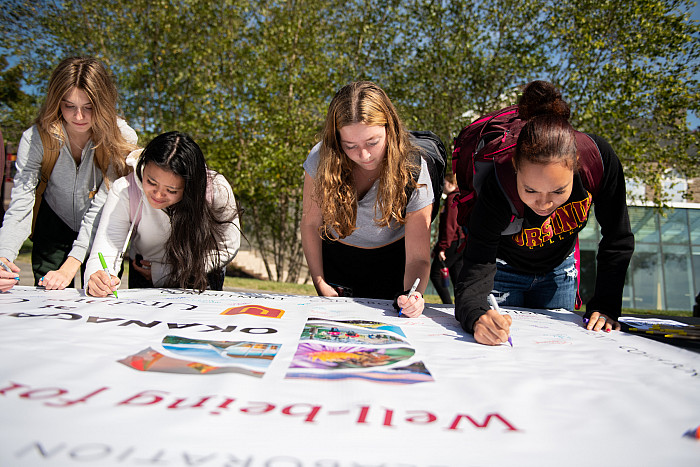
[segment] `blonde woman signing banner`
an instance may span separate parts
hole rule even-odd
[[[122,120],[116,116],[117,90],[105,67],[96,59],[88,57],[74,57],[63,60],[54,70],[49,82],[47,95],[34,126],[24,132],[18,148],[15,176],[10,205],[0,231],[0,260],[16,274],[21,270],[13,263],[23,243],[33,230],[32,265],[36,284],[49,289],[63,289],[69,285],[86,257],[96,221],[107,197],[110,182],[129,173],[124,159],[136,146],[137,134]],[[40,184],[48,158],[55,164],[45,180]],[[32,209],[39,211],[32,227]],[[44,187],[43,196],[36,187]]]
[[[425,161],[415,156],[417,148],[412,144],[395,108],[384,91],[372,82],[355,82],[341,88],[332,100],[327,115],[321,141],[312,150],[304,164],[305,176],[303,200],[302,241],[307,263],[318,294],[324,296],[352,295],[358,297],[394,299],[405,315],[415,317],[422,313],[424,306],[422,294],[426,287],[430,266],[430,227],[433,193],[430,177]],[[418,180],[414,180],[412,174],[418,172],[414,160],[419,160],[421,165]],[[416,280],[421,279],[417,290],[408,294]]]

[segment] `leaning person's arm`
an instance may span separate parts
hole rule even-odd
[[[338,296],[337,292],[331,286],[327,284],[324,277],[322,251],[322,240],[319,234],[319,229],[322,223],[322,213],[319,205],[314,198],[314,189],[315,183],[313,179],[309,174],[305,172],[303,195],[303,209],[301,223],[301,228],[302,246],[311,277],[318,294],[322,296]]]
[[[463,265],[455,287],[455,316],[464,330],[475,335],[477,342],[488,344],[488,340],[480,342],[479,337],[483,333],[477,333],[475,328],[479,321],[489,327],[489,334],[497,334],[504,329],[495,329],[505,323],[495,323],[486,317],[482,320],[490,308],[487,299],[488,294],[493,290],[495,275],[497,271],[496,261],[501,238],[500,234],[510,222],[511,210],[508,202],[493,175],[485,181],[478,199],[470,216],[468,228],[469,230],[463,255]]]
[[[17,151],[16,169],[9,207],[4,216],[2,227],[0,231],[0,257],[6,258],[11,261],[15,260],[22,245],[29,236],[31,232],[36,189],[38,184],[41,164],[43,157],[43,147],[38,130],[34,126],[23,133]]]
[[[422,314],[425,304],[423,294],[427,286],[430,269],[430,231],[432,203],[416,211],[407,213],[405,228],[405,248],[406,252],[404,282],[404,290],[409,290],[417,278],[421,279],[416,291],[419,292],[410,297],[406,295],[402,295],[397,298],[397,305],[402,308],[402,313],[409,317],[417,317]]]
[[[84,278],[84,284],[88,284],[87,294],[94,295],[97,291],[90,290],[90,280],[102,277],[102,286],[108,279],[102,270],[98,253],[102,253],[108,267],[113,274],[117,273],[117,268],[121,265],[116,265],[115,261],[120,253],[125,241],[131,224],[128,185],[126,176],[114,182],[107,196],[96,231],[95,238],[89,257],[86,263]],[[105,275],[99,274],[100,270]]]
[[[600,137],[594,138],[600,149],[605,169],[598,194],[593,200],[596,218],[601,228],[601,240],[598,246],[595,292],[593,298],[586,305],[586,318],[593,318],[592,314],[596,311],[613,321],[605,324],[602,329],[619,329],[618,319],[621,313],[623,291],[626,274],[634,248],[634,238],[630,225],[626,202],[625,179],[621,163],[610,145]]]

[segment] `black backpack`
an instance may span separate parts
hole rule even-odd
[[[447,152],[443,143],[437,135],[430,131],[410,131],[410,142],[419,148],[422,157],[426,162],[432,184],[434,196],[433,206],[431,216],[431,221],[435,219],[439,211],[443,186],[445,171],[447,160]],[[417,162],[419,168],[419,172],[412,175],[417,182],[420,173],[420,164]],[[407,188],[408,199],[412,195],[412,190]]]

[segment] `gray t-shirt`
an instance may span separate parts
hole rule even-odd
[[[357,229],[350,235],[340,240],[339,242],[362,248],[378,248],[394,242],[405,236],[405,227],[392,220],[389,227],[378,225],[375,221],[375,208],[379,184],[377,179],[363,198],[358,201],[358,208],[356,225]],[[426,162],[421,158],[421,171],[417,182],[419,186],[413,191],[406,208],[406,212],[414,212],[432,204],[434,199],[431,181]],[[303,166],[306,172],[315,180],[320,154],[320,142],[312,148]],[[333,235],[337,233],[332,230]]]

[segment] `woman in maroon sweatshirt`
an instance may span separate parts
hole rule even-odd
[[[598,136],[588,135],[598,147],[603,165],[603,175],[593,195],[587,190],[579,173],[576,134],[569,122],[569,108],[552,84],[544,81],[534,81],[526,87],[518,105],[520,118],[527,121],[519,135],[512,161],[517,195],[525,206],[521,231],[511,235],[500,235],[512,220],[512,211],[507,196],[493,173],[485,181],[470,217],[462,270],[455,288],[456,302],[455,315],[465,330],[474,334],[476,341],[487,345],[497,345],[508,340],[511,316],[501,315],[488,304],[487,297],[492,292],[500,305],[547,309],[573,309],[577,287],[577,276],[573,254],[578,234],[586,225],[590,207],[595,205],[595,216],[601,228],[602,237],[598,248],[595,293],[587,304],[586,327],[594,331],[618,329],[625,276],[634,247],[626,203],[625,179],[620,161],[609,144]]]

